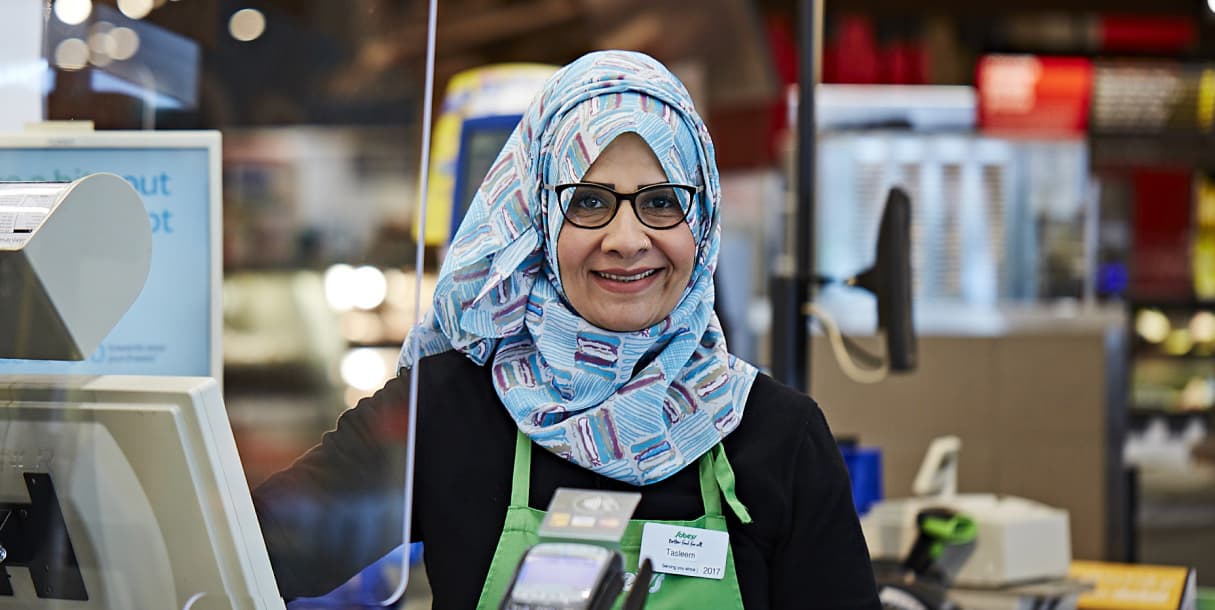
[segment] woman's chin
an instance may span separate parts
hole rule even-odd
[[[616,332],[634,332],[644,330],[661,320],[661,316],[656,319],[652,316],[646,315],[620,315],[625,312],[614,311],[616,312],[605,312],[601,315],[587,317],[586,319],[593,324],[603,329]]]

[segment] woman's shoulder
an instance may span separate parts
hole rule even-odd
[[[735,442],[764,445],[772,452],[781,453],[787,456],[803,447],[805,443],[834,446],[834,441],[821,410],[815,400],[805,393],[790,387],[761,372],[756,378],[748,395],[740,424],[731,436],[736,436]]]
[[[485,367],[474,362],[464,354],[456,350],[449,350],[444,352],[423,357],[419,362],[419,374],[421,382],[446,381],[455,378],[468,379],[470,375],[476,375],[483,372]],[[407,376],[406,372],[402,371],[401,376]]]
[[[432,391],[439,390],[441,395],[448,396],[458,388],[469,388],[476,385],[475,380],[485,376],[485,368],[472,361],[459,352],[452,350],[441,353],[427,356],[420,359],[417,364],[419,405],[424,405],[424,400]],[[376,396],[384,394],[407,399],[411,391],[412,382],[410,369],[400,369],[396,376],[389,380]]]
[[[773,425],[788,425],[800,422],[804,424],[816,418],[822,418],[822,413],[814,399],[807,394],[788,386],[761,372],[757,375],[748,395],[744,409],[744,420],[754,414],[760,414],[754,419],[762,419]]]
[[[499,415],[499,409],[481,408],[482,405],[496,405],[500,404],[492,383],[488,366],[479,365],[460,352],[453,350],[421,358],[418,365],[418,415],[430,425],[447,426],[468,424],[468,418],[484,414]],[[402,370],[398,378],[408,385],[410,378],[409,371]]]

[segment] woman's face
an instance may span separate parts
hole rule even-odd
[[[689,226],[685,221],[670,229],[656,230],[642,225],[628,201],[621,201],[621,207],[609,225],[598,229],[583,229],[564,222],[557,243],[557,255],[562,284],[570,304],[581,317],[601,328],[616,331],[634,331],[647,328],[661,321],[674,309],[690,280],[695,261],[695,242]],[[624,194],[631,194],[643,186],[669,181],[654,153],[639,135],[629,132],[614,139],[589,168],[581,181],[601,184]]]

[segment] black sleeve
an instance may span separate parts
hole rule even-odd
[[[777,548],[771,567],[771,599],[775,608],[851,610],[856,609],[880,609],[870,560],[852,500],[850,480],[841,456],[821,411],[815,406],[806,427],[806,433],[794,457],[793,482],[793,520],[788,538]]]
[[[390,380],[383,388],[340,416],[335,429],[325,434],[320,443],[297,460],[289,469],[277,473],[252,491],[253,499],[281,595],[288,599],[326,594],[400,544],[403,513],[409,385],[407,376]]]

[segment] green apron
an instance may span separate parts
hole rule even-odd
[[[512,580],[517,566],[525,551],[539,541],[537,532],[546,512],[529,507],[531,440],[519,432],[515,451],[511,498],[502,532],[477,606],[478,610],[496,610]],[[651,590],[645,606],[646,610],[659,610],[693,608],[743,608],[732,552],[728,550],[724,577],[720,580],[656,573],[649,584]],[[722,512],[721,489],[725,487],[728,502],[744,522],[751,521],[745,509],[733,494],[733,475],[720,444],[699,459],[700,486],[706,515],[691,521],[653,521],[657,523],[727,532],[726,520]],[[621,545],[627,584],[637,572],[643,528],[646,521],[631,519],[622,538]]]

